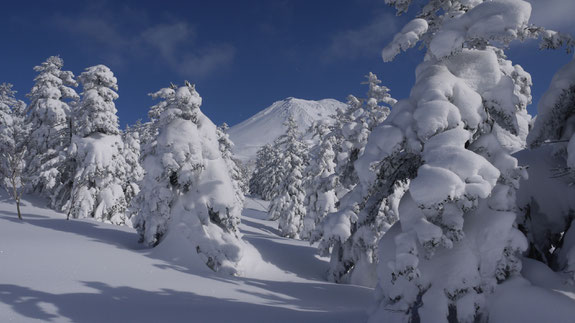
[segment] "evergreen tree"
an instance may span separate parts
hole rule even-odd
[[[122,134],[122,140],[124,143],[123,155],[126,162],[127,170],[126,182],[124,184],[124,191],[127,205],[130,205],[131,201],[139,193],[139,182],[143,179],[144,171],[140,163],[141,146],[140,145],[140,135],[137,128],[133,127],[128,127]],[[128,219],[133,215],[127,214]]]
[[[234,158],[232,150],[234,144],[230,139],[227,131],[230,127],[224,122],[217,130],[218,139],[220,151],[228,167],[233,183],[237,198],[240,203],[243,203],[245,196],[245,194],[248,190],[247,186],[248,186],[244,171],[242,169],[241,162]]]
[[[338,178],[335,174],[335,155],[334,146],[336,143],[336,138],[331,134],[328,123],[322,122],[318,122],[312,126],[315,133],[314,136],[318,138],[318,143],[310,149],[309,156],[310,163],[305,173],[305,187],[306,195],[305,200],[306,212],[302,237],[313,241],[317,240],[316,226],[323,220],[328,213],[332,213],[336,211],[337,197],[335,191],[337,184]]]
[[[263,199],[269,201],[273,199],[278,193],[284,176],[284,172],[282,160],[283,156],[281,149],[279,138],[274,141],[273,145],[267,144],[261,147],[257,152],[256,165],[249,182],[250,193]]]
[[[306,164],[306,146],[301,140],[301,135],[297,129],[297,125],[294,118],[290,115],[285,124],[287,128],[286,134],[280,136],[280,142],[285,150],[282,157],[281,164],[285,175],[278,188],[278,192],[270,203],[269,209],[270,219],[279,220],[279,229],[282,235],[291,238],[298,238],[303,226],[303,220],[306,212],[304,204],[305,194],[303,183],[303,174]]]
[[[396,171],[380,169],[376,174],[362,171],[359,175],[361,186],[365,189],[384,183],[383,188],[397,187],[400,200],[396,211],[399,221],[388,230],[381,240],[378,251],[378,306],[369,321],[475,322],[489,319],[486,298],[497,288],[497,284],[520,274],[521,264],[519,256],[526,246],[525,238],[515,225],[516,213],[515,192],[524,171],[510,154],[524,147],[530,118],[525,109],[530,100],[531,77],[520,67],[507,60],[502,48],[512,40],[529,36],[530,5],[522,0],[496,0],[492,1],[428,1],[416,19],[407,24],[383,52],[384,60],[391,60],[400,50],[413,47],[420,39],[427,49],[426,60],[417,67],[416,83],[408,99],[397,102],[391,114],[371,135],[364,154],[355,165],[363,171],[371,165],[392,166]],[[411,1],[387,0],[401,11],[406,9]]]
[[[131,128],[131,132],[137,133],[140,148],[139,157],[141,163],[149,153],[154,149],[155,145],[155,139],[157,135],[157,130],[155,127],[155,122],[150,115],[151,120],[142,124],[141,120],[137,120],[135,124]]]
[[[389,93],[389,88],[379,85],[381,82],[376,75],[370,72],[366,77],[366,81],[362,83],[369,85],[366,99],[360,99],[352,95],[348,95],[347,110],[339,110],[335,117],[336,122],[333,128],[333,134],[339,148],[336,155],[337,165],[336,172],[339,178],[339,186],[336,190],[339,196],[342,196],[353,188],[358,182],[357,174],[354,164],[362,153],[367,142],[368,137],[371,131],[386,118],[390,111],[390,109],[396,102]]]
[[[126,193],[129,172],[133,171],[132,166],[126,160],[126,152],[118,123],[114,101],[118,98],[117,89],[117,81],[110,69],[102,64],[88,68],[78,77],[83,87],[82,99],[74,115],[74,133],[70,150],[70,154],[75,160],[76,166],[70,202],[66,205],[69,217],[80,218],[91,218],[116,224],[124,224],[126,220],[126,211],[128,204]]]
[[[365,77],[367,80],[361,83],[369,85],[368,86],[367,98],[365,99],[365,103],[367,114],[367,124],[370,131],[382,122],[383,122],[390,112],[389,106],[390,108],[398,101],[389,94],[390,89],[386,86],[380,85],[382,83],[374,73],[370,72]]]
[[[238,227],[242,204],[238,201],[235,188],[226,162],[219,147],[217,128],[199,109],[202,101],[194,86],[186,82],[186,86],[165,88],[153,94],[153,98],[159,98],[163,100],[151,108],[157,115],[154,127],[159,130],[153,149],[144,158],[146,173],[142,182],[142,188],[133,205],[137,206],[138,213],[133,222],[143,242],[149,246],[164,245],[168,248],[173,244],[181,245],[182,241],[186,241],[191,245],[189,249],[198,254],[210,269],[217,271],[222,270],[231,273],[237,273],[237,265],[241,257],[244,245],[240,238]]]
[[[556,73],[549,87],[540,100],[537,109],[538,115],[527,138],[530,148],[517,154],[521,164],[528,165],[529,178],[521,182],[517,200],[523,211],[518,221],[529,242],[527,256],[546,264],[553,270],[566,273],[575,279],[575,252],[573,216],[575,212],[575,201],[573,197],[575,192],[575,132],[575,58]]]
[[[29,135],[27,126],[25,123],[25,103],[15,98],[16,91],[12,90],[12,84],[2,83],[0,86],[0,183],[4,187],[14,200],[16,204],[18,218],[22,219],[20,207],[20,200],[23,193],[28,178],[26,172],[26,165],[25,158],[29,141]]]
[[[40,65],[33,69],[40,74],[34,79],[35,83],[29,95],[30,103],[27,109],[27,117],[26,122],[31,130],[30,141],[28,146],[29,152],[28,166],[29,172],[35,175],[31,184],[33,190],[38,191],[51,199],[51,206],[60,209],[70,196],[69,184],[71,180],[70,176],[73,170],[69,168],[70,164],[67,158],[67,150],[70,146],[72,134],[71,125],[71,112],[79,97],[73,88],[78,86],[71,71],[62,71],[63,59],[53,55]]]
[[[376,281],[377,245],[379,239],[391,224],[395,222],[398,217],[384,214],[385,210],[393,207],[382,192],[387,189],[356,186],[359,182],[358,172],[356,163],[363,154],[371,132],[388,117],[391,108],[397,101],[392,98],[387,87],[380,85],[381,82],[374,73],[369,73],[364,84],[368,85],[367,98],[360,100],[353,96],[348,97],[348,111],[340,112],[337,117],[337,127],[332,132],[339,147],[344,147],[338,154],[336,177],[330,182],[338,184],[335,188],[338,210],[324,217],[317,227],[312,242],[319,241],[319,254],[331,256],[328,279],[337,282],[349,282],[373,287]],[[363,171],[376,172],[377,165],[367,165]],[[380,186],[393,186],[393,183],[379,183]]]

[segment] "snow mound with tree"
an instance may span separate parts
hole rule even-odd
[[[237,266],[246,247],[241,238],[237,229],[242,208],[242,200],[237,198],[237,190],[231,177],[228,164],[222,154],[216,126],[200,110],[202,99],[196,91],[194,86],[186,82],[186,86],[165,88],[153,94],[152,97],[163,99],[150,110],[159,112],[159,117],[156,122],[158,132],[152,152],[144,157],[143,163],[146,173],[142,182],[142,189],[137,196],[133,205],[137,210],[137,215],[132,222],[141,236],[141,241],[150,246],[169,245],[179,250],[178,245],[186,245],[181,254],[198,254],[213,271],[222,270],[232,274],[238,273]]]
[[[336,114],[337,109],[346,109],[346,104],[333,99],[325,99],[317,101],[299,99],[291,97],[274,103],[272,105],[248,119],[230,128],[229,133],[230,137],[235,144],[234,151],[236,157],[244,162],[248,161],[255,160],[257,151],[266,144],[271,144],[273,141],[286,132],[286,127],[284,124],[290,115],[293,115],[300,132],[305,133],[312,124],[316,121],[329,119],[328,117]]]

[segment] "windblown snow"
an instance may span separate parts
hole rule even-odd
[[[300,132],[305,133],[314,121],[328,119],[330,116],[335,114],[338,108],[346,109],[346,104],[333,99],[325,99],[317,101],[307,100],[292,97],[273,103],[272,105],[248,119],[230,128],[229,133],[230,137],[235,144],[234,151],[235,157],[243,161],[249,161],[255,159],[257,150],[264,145],[272,142],[286,131],[284,124],[290,114],[293,115]]]

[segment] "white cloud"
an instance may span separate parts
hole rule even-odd
[[[137,28],[116,24],[115,21],[121,21],[117,17],[105,16],[80,15],[73,17],[56,15],[53,20],[59,28],[71,33],[81,41],[88,50],[98,47],[98,52],[112,64],[122,64],[135,58],[152,60],[156,64],[164,64],[181,76],[192,78],[204,77],[219,70],[233,62],[235,55],[235,48],[229,43],[220,43],[200,45],[197,41],[197,31],[186,22],[178,21],[170,23],[156,24],[146,28]]]
[[[334,35],[329,46],[325,51],[323,57],[327,61],[332,61],[340,59],[354,59],[372,56],[379,56],[381,49],[385,46],[385,42],[398,31],[397,19],[394,15],[385,13],[378,16],[369,23],[356,29],[352,29],[341,32]]]
[[[537,25],[556,30],[571,33],[575,33],[575,0],[526,0],[532,4],[532,11],[531,22]]]

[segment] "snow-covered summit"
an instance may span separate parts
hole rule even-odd
[[[345,104],[339,101],[332,99],[325,99],[317,101],[299,99],[290,97],[275,103],[246,120],[230,128],[229,133],[230,137],[235,144],[234,151],[235,155],[243,161],[247,161],[255,159],[256,153],[259,148],[264,145],[272,142],[286,131],[284,124],[290,114],[292,114],[298,126],[300,132],[304,132],[311,126],[314,121],[329,118],[329,116],[335,114],[338,108],[345,108]]]

